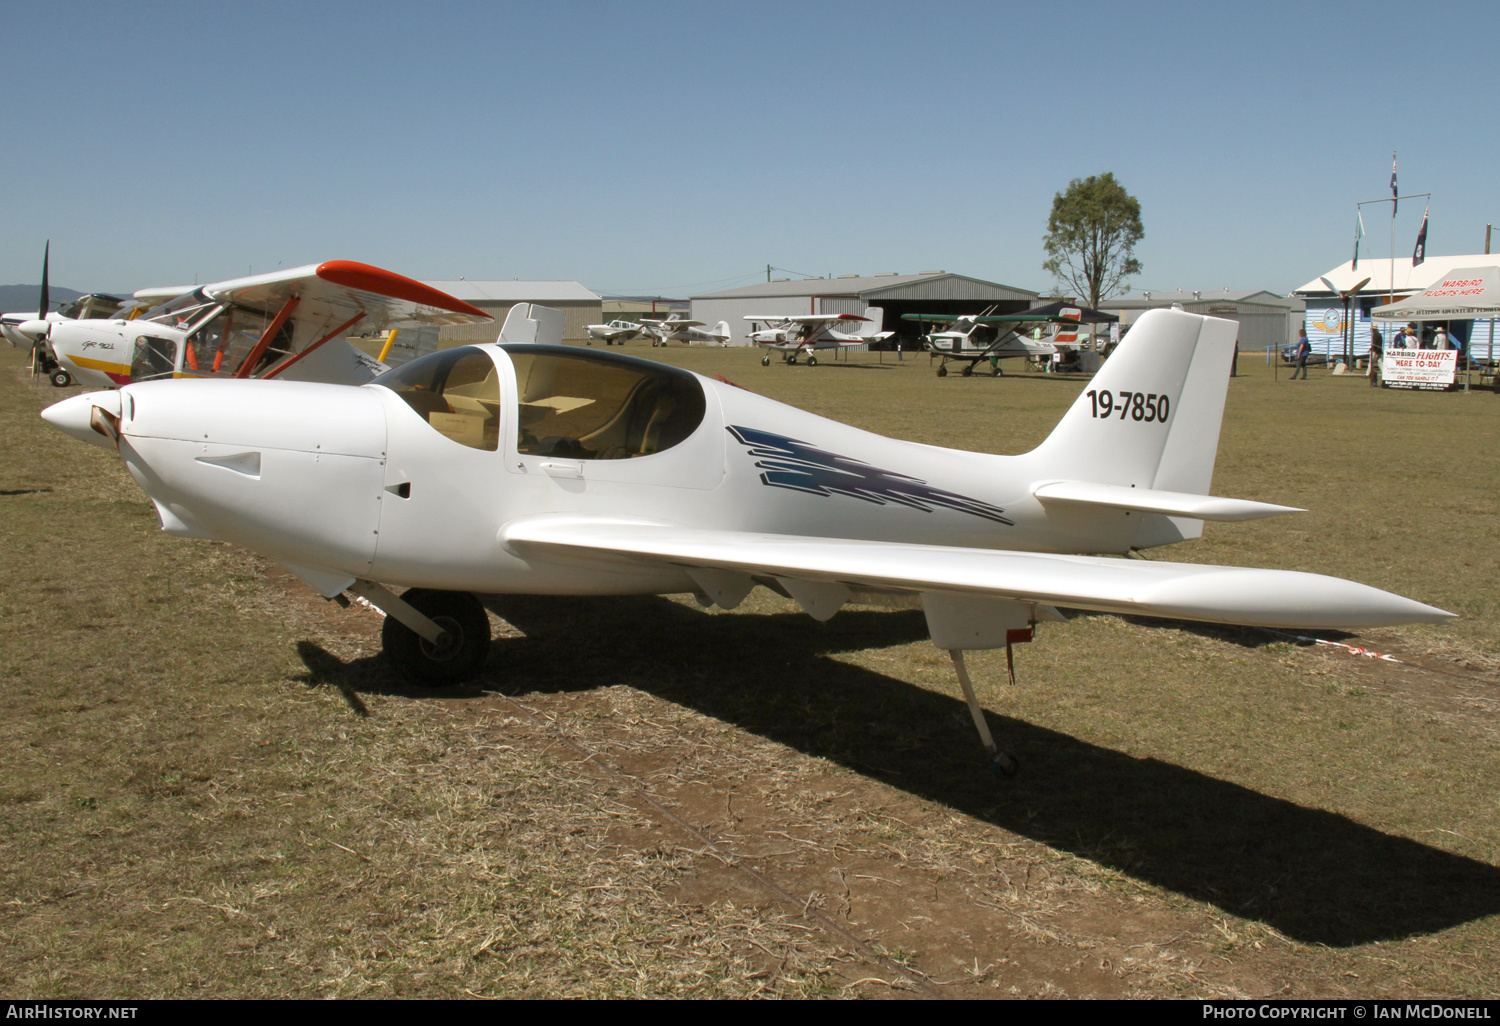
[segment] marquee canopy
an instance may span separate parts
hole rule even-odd
[[[1375,308],[1371,313],[1373,318],[1405,321],[1454,320],[1500,317],[1500,266],[1456,268],[1424,290],[1399,302]]]

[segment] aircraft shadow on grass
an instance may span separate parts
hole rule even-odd
[[[814,756],[830,759],[912,794],[1270,927],[1300,942],[1342,947],[1439,931],[1500,912],[1500,868],[1372,828],[1335,813],[1309,808],[1169,763],[1135,757],[990,711],[991,731],[1022,763],[1018,776],[997,781],[987,770],[962,701],[829,657],[842,652],[927,640],[922,613],[848,610],[824,625],[798,613],[712,615],[660,598],[554,598],[490,596],[486,605],[527,635],[496,641],[480,687],[513,695],[578,691],[623,683]],[[304,641],[309,683],[333,682],[356,704],[354,692],[433,695],[405,684],[376,656],[345,663]],[[474,694],[471,687],[437,694]]]

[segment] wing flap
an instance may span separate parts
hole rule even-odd
[[[595,517],[550,515],[514,521],[501,530],[502,540],[524,558],[670,564],[689,569],[704,569],[911,593],[958,593],[1106,612],[1269,627],[1352,628],[1445,621],[1454,614],[1355,582],[1302,572],[742,532],[688,529],[673,525],[615,521]]]

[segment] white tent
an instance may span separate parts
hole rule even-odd
[[[1375,308],[1372,312],[1373,318],[1403,321],[1447,320],[1468,320],[1500,316],[1500,266],[1457,268],[1422,291],[1399,302]]]

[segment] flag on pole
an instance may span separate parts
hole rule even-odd
[[[1428,210],[1424,208],[1424,218],[1417,239],[1412,260],[1413,268],[1419,265],[1425,260],[1425,250],[1427,237],[1428,219]]]
[[[1395,218],[1398,204],[1397,170],[1396,151],[1393,151],[1393,166],[1390,184],[1393,200],[1392,216]]]
[[[1358,259],[1359,243],[1365,233],[1362,218],[1362,212],[1357,211],[1357,218],[1356,233],[1354,243],[1354,252],[1350,270],[1357,270],[1358,266]]]

